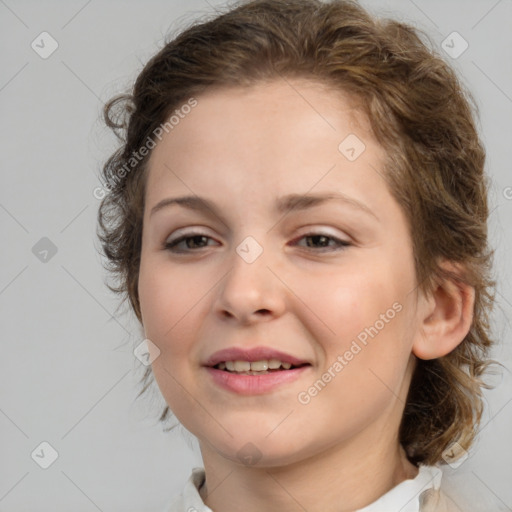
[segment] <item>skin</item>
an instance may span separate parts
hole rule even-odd
[[[161,393],[180,422],[198,438],[206,472],[206,484],[200,489],[203,500],[213,510],[353,511],[371,503],[400,482],[418,474],[398,442],[398,430],[416,357],[433,358],[449,353],[463,338],[471,324],[472,289],[451,283],[441,284],[432,296],[425,297],[417,290],[411,240],[404,213],[389,192],[381,175],[385,153],[372,136],[368,123],[349,98],[310,81],[296,79],[259,84],[253,87],[210,90],[197,97],[198,105],[156,145],[149,161],[139,282],[139,293],[145,334],[161,351],[152,366]],[[270,346],[312,363],[300,378],[269,393],[245,397],[216,386],[202,364],[215,351],[232,347]],[[305,405],[297,397],[325,374],[365,328],[372,326],[397,302],[402,309]],[[276,199],[287,194],[317,194],[339,192],[366,205],[374,215],[343,202],[329,201],[305,210],[279,214],[273,209]],[[175,204],[149,214],[161,199],[195,194],[213,201],[219,213],[195,211]],[[351,162],[337,148],[348,134],[354,134],[365,144],[365,151]],[[264,251],[252,264],[241,258],[235,248],[248,236],[252,236]],[[179,243],[180,254],[164,248],[165,242],[190,232],[208,237]],[[248,465],[237,453],[248,443],[258,462]],[[312,233],[333,237],[351,244],[340,247],[335,240],[304,237]]]

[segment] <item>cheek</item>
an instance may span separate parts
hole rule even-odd
[[[198,339],[205,338],[205,320],[211,307],[212,296],[219,281],[219,271],[212,270],[208,265],[180,265],[171,263],[165,256],[151,254],[146,258],[142,257],[139,278],[139,292],[145,336],[158,346],[161,355],[153,362],[153,371],[158,385],[171,408],[178,410],[185,405],[191,406],[183,387],[188,388],[193,381],[198,362]]]
[[[308,326],[316,340],[321,354],[319,372],[334,383],[318,404],[339,403],[342,408],[350,405],[356,408],[363,406],[363,402],[371,403],[370,409],[386,403],[393,395],[389,390],[397,390],[400,386],[410,358],[412,332],[407,312],[411,305],[405,302],[413,280],[412,268],[408,263],[390,259],[375,259],[371,262],[362,258],[357,262],[352,261],[343,268],[331,273],[305,274],[295,280],[297,295],[306,298],[304,312],[311,309],[322,322],[317,319]]]
[[[325,419],[333,425],[343,425],[350,431],[359,429],[364,422],[369,422],[394,402],[395,397],[403,394],[403,381],[410,358],[408,334],[407,304],[404,304],[404,295],[390,272],[383,272],[379,271],[357,274],[344,272],[326,279],[312,278],[304,282],[301,292],[307,298],[307,306],[323,320],[312,330],[321,351],[320,366],[311,387],[300,390],[312,397],[312,408],[317,416]],[[327,384],[318,384],[318,379]]]
[[[163,341],[170,338],[182,320],[193,314],[195,307],[201,300],[205,293],[213,284],[208,285],[208,279],[198,271],[191,271],[182,266],[172,265],[162,257],[146,257],[142,256],[138,286],[143,322],[147,338]]]
[[[393,276],[395,272],[385,263],[380,264],[373,261],[366,266],[365,261],[356,262],[347,260],[347,264],[331,272],[303,273],[294,279],[294,289],[299,297],[303,298],[305,308],[313,312],[323,327],[323,339],[341,349],[361,332],[377,323],[378,330],[383,330],[381,315],[385,315],[383,320],[394,319],[400,306],[392,306],[403,301],[403,295],[400,284]],[[385,323],[386,329],[392,324],[396,322]],[[314,330],[319,333],[318,327]]]
[[[186,363],[193,350],[194,329],[199,325],[196,318],[201,305],[201,299],[205,293],[205,282],[197,272],[190,272],[170,263],[152,255],[146,257],[142,256],[139,277],[139,295],[145,336],[158,346],[161,355],[152,362],[152,370],[157,384],[164,398],[173,411],[187,410],[190,406],[189,399],[185,390],[188,386],[190,366]]]

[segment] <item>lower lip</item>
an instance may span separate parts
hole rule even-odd
[[[259,375],[247,375],[232,373],[224,370],[220,370],[210,367],[206,367],[206,369],[212,377],[214,382],[221,387],[230,391],[243,395],[255,395],[267,393],[287,383],[292,382],[300,377],[306,371],[311,367],[309,366],[302,366],[302,367]]]

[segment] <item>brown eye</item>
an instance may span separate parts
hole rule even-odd
[[[208,240],[214,240],[209,237],[205,235],[201,234],[190,234],[188,235],[184,235],[180,237],[175,240],[165,242],[164,248],[173,252],[183,252],[192,251],[196,249],[200,249],[208,246]]]
[[[341,250],[345,247],[352,245],[347,242],[332,236],[320,233],[308,233],[300,238],[299,241],[303,240],[307,241],[305,245],[297,243],[296,245],[303,247],[323,250],[327,249],[327,251],[337,250]]]

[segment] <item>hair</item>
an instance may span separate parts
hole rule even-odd
[[[487,243],[488,179],[484,173],[485,152],[476,130],[474,101],[422,31],[397,21],[374,18],[353,0],[257,0],[240,2],[211,19],[194,21],[150,59],[136,79],[132,92],[114,97],[104,107],[105,121],[123,143],[104,165],[101,176],[108,190],[100,205],[98,215],[98,236],[107,259],[105,266],[118,285],[108,287],[130,301],[131,308],[141,323],[138,283],[147,163],[151,152],[140,157],[139,150],[153,140],[155,132],[175,110],[208,89],[228,87],[247,87],[279,79],[306,78],[353,98],[370,123],[373,134],[387,153],[383,176],[390,191],[406,215],[412,241],[418,289],[429,295],[444,278],[465,282],[476,290],[472,326],[462,342],[451,353],[433,360],[417,359],[398,435],[410,461],[425,464],[443,463],[443,452],[456,440],[466,451],[473,442],[483,409],[483,374],[490,363],[487,356],[492,343],[488,318],[494,302],[495,282],[491,278],[493,252]],[[153,381],[152,369],[145,369],[142,394]],[[450,273],[440,264],[448,259],[461,271]],[[170,410],[167,405],[159,419],[163,422]]]

